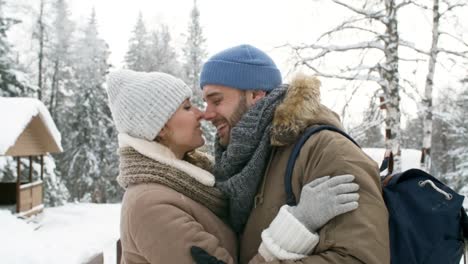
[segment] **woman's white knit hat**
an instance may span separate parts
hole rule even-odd
[[[184,100],[192,96],[192,90],[181,80],[168,74],[157,72],[138,72],[130,70],[119,70],[110,73],[107,80],[107,87],[110,109],[118,132],[128,134],[134,137],[153,141],[167,122]]]

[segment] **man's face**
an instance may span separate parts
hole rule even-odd
[[[248,109],[250,107],[246,97],[247,92],[243,91],[237,89],[219,85],[205,85],[203,89],[203,95],[206,102],[207,106],[204,116],[204,118],[212,123],[216,127],[219,138],[219,143],[223,146],[227,146],[230,141],[230,134],[232,127],[234,127]]]

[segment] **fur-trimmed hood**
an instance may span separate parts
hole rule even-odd
[[[292,81],[287,90],[284,100],[276,109],[272,124],[271,137],[271,144],[274,146],[285,146],[294,143],[306,128],[312,125],[319,124],[333,125],[341,129],[343,129],[338,115],[325,106],[320,103],[320,81],[315,77],[302,74],[298,74]]]

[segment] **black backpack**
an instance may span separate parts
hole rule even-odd
[[[389,169],[389,175],[382,178],[383,195],[389,214],[391,264],[459,264],[464,251],[464,240],[468,234],[468,217],[462,205],[464,196],[460,195],[434,177],[419,169],[411,169],[397,174],[391,175],[393,159],[389,154],[382,163],[381,170]],[[314,134],[324,130],[330,130],[341,134],[360,147],[349,135],[335,127],[326,125],[310,126],[296,143],[289,158],[286,170],[284,182],[288,205],[292,206],[296,205],[296,199],[292,190],[292,174],[297,157],[304,143]]]

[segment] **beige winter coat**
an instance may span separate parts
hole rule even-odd
[[[228,264],[236,263],[237,252],[235,235],[228,226],[211,211],[204,206],[185,195],[161,184],[151,183],[141,183],[139,184],[131,184],[126,190],[123,198],[121,214],[122,263],[130,264],[138,263],[166,264],[170,263],[185,264],[194,263],[190,253],[191,246],[197,246],[203,248],[209,253]],[[125,140],[118,139],[120,146],[131,146],[145,156],[158,160],[164,160],[207,184],[214,185],[214,176],[184,161],[176,161],[168,150],[161,151],[144,145],[136,146],[130,137]]]
[[[355,175],[360,188],[359,208],[354,211],[339,216],[331,220],[319,231],[320,241],[311,255],[295,263],[325,264],[330,263],[352,263],[385,264],[390,262],[390,255],[388,225],[388,213],[382,197],[377,164],[349,140],[335,132],[324,131],[311,137],[303,147],[295,165],[292,181],[293,191],[298,199],[301,189],[306,183],[323,176],[329,175],[333,176],[345,174]],[[319,103],[319,81],[313,78],[301,76],[294,80],[291,85],[284,101],[278,108],[273,121],[272,142],[275,147],[256,197],[255,207],[251,213],[240,241],[240,263],[261,263],[265,260],[257,253],[261,242],[261,232],[268,227],[286,200],[284,185],[284,177],[286,164],[292,150],[292,144],[307,126],[318,124],[329,124],[341,128],[340,122],[336,114]],[[274,261],[270,263],[294,263],[290,261]]]

